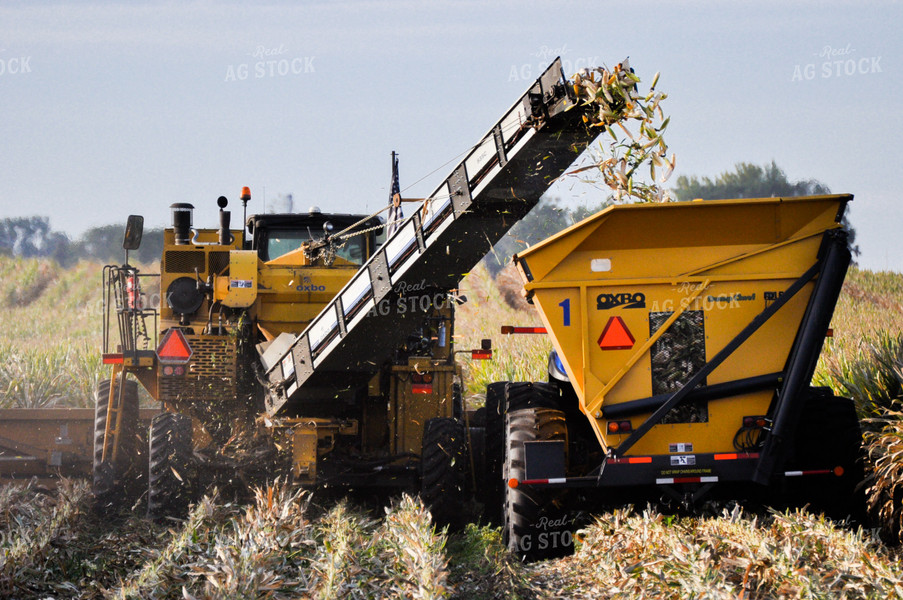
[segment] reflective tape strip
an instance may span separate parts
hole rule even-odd
[[[523,480],[519,481],[518,485],[535,485],[558,484],[562,484],[567,483],[567,478],[552,478],[550,479],[541,479]]]
[[[832,474],[835,472],[830,469],[818,469],[820,470],[792,471],[788,471],[784,473],[785,477],[797,477],[811,475],[815,475]]]
[[[708,476],[704,477],[688,477],[666,478],[656,478],[656,484],[663,485],[681,483],[713,483],[718,482],[718,476]]]

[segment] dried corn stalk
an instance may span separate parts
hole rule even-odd
[[[671,200],[668,190],[660,185],[666,182],[675,168],[676,158],[674,154],[669,158],[663,134],[670,120],[665,117],[660,105],[667,95],[654,91],[660,74],[655,75],[648,92],[642,97],[637,90],[640,79],[625,60],[610,71],[603,67],[582,71],[574,76],[572,84],[580,105],[585,111],[584,120],[589,126],[605,129],[612,141],[599,144],[602,156],[595,164],[573,171],[569,174],[594,172],[611,191],[611,200],[615,202],[637,201],[644,202],[662,202]],[[648,165],[651,183],[643,182],[638,176],[639,169]]]

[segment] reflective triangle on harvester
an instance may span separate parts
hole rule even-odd
[[[629,349],[634,346],[635,340],[621,317],[614,316],[609,319],[598,341],[599,349],[606,350],[616,350]]]
[[[193,352],[187,340],[179,329],[171,329],[165,335],[157,350],[158,359],[162,362],[187,362],[191,357]]]

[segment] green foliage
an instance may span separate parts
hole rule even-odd
[[[718,176],[714,180],[708,177],[680,176],[677,180],[677,187],[673,190],[679,201],[722,199],[779,197],[818,195],[831,193],[829,187],[814,179],[791,182],[783,170],[773,160],[770,165],[760,166],[745,162],[736,164],[733,172],[727,171]],[[845,215],[843,223],[849,234],[849,243],[854,255],[859,255],[859,250],[855,242],[855,232]]]
[[[100,226],[89,229],[76,241],[71,241],[66,234],[51,230],[48,217],[35,216],[0,219],[0,255],[28,258],[48,258],[63,266],[72,266],[80,260],[85,260],[109,263],[117,263],[123,261],[124,255],[122,248],[124,224]],[[149,263],[160,259],[163,245],[163,229],[152,229],[144,231],[141,247],[131,255],[140,262]]]
[[[677,186],[674,190],[679,201],[687,201],[700,198],[705,200],[714,199],[751,198],[829,194],[829,188],[816,180],[789,181],[784,171],[772,161],[770,165],[760,166],[749,163],[738,163],[733,172],[725,172],[715,178],[691,176],[680,176],[677,180]]]
[[[903,398],[903,334],[882,331],[874,338],[864,339],[859,351],[854,356],[840,355],[830,365],[830,382],[842,395],[854,398],[859,414],[865,417],[882,417],[894,408],[895,403]]]
[[[450,537],[448,548],[451,567],[450,580],[457,588],[457,597],[475,600],[494,600],[499,599],[512,600],[535,597],[535,592],[526,575],[523,563],[507,551],[502,541],[501,530],[493,527],[471,524],[467,525],[463,531]]]
[[[870,419],[868,423],[874,431],[866,432],[864,439],[868,452],[870,475],[867,480],[869,484],[867,490],[869,509],[888,536],[898,542],[903,540],[903,411],[890,409],[880,418]]]
[[[0,354],[5,358],[0,364],[0,408],[42,408],[62,406],[93,407],[93,395],[96,384],[107,372],[107,368],[102,364],[99,352],[84,345],[68,344],[23,349],[0,343]]]

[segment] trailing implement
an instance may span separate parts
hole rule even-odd
[[[839,224],[850,195],[613,206],[514,257],[527,292],[537,308],[555,347],[549,370],[556,406],[566,423],[567,442],[549,443],[537,418],[532,432],[509,428],[513,416],[524,418],[519,411],[509,412],[508,488],[530,496],[577,489],[584,496],[597,489],[605,499],[627,494],[664,495],[686,506],[716,495],[810,501],[845,517],[855,507],[854,492],[862,467],[858,463],[861,435],[852,402],[809,386],[850,259],[846,233]],[[506,506],[508,546],[530,558],[538,558],[518,503]],[[569,508],[559,501],[557,517],[566,518]],[[805,478],[805,490],[793,483]]]

